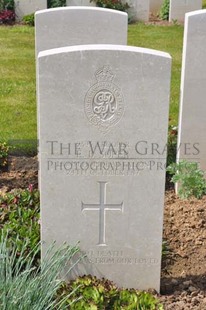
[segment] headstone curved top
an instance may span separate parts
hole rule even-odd
[[[40,177],[42,236],[43,253],[48,245],[55,239],[59,245],[65,241],[72,245],[80,240],[80,249],[88,255],[75,269],[78,275],[91,274],[113,280],[119,286],[142,289],[154,288],[159,291],[161,258],[163,214],[165,179],[166,149],[167,138],[171,59],[167,53],[147,49],[118,45],[82,45],[39,52],[38,61],[38,93],[40,108]]]
[[[41,51],[50,49],[76,45],[89,44],[116,44],[127,45],[127,39],[128,17],[126,13],[115,10],[93,7],[75,7],[64,7],[38,11],[35,15],[36,47],[36,56]]]

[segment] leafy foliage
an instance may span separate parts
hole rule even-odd
[[[61,305],[64,301],[60,295],[58,300],[54,298],[58,289],[59,289],[62,284],[62,280],[59,279],[59,273],[65,271],[65,267],[74,255],[79,251],[78,247],[65,246],[54,251],[54,247],[51,247],[47,252],[39,267],[32,267],[36,256],[36,252],[39,252],[39,245],[25,257],[24,254],[27,244],[25,243],[17,259],[18,245],[19,238],[17,237],[12,248],[7,247],[9,241],[8,236],[0,239],[0,309],[10,310],[19,309],[40,310],[59,309],[63,310],[65,308]],[[66,296],[67,299],[70,296]]]
[[[48,0],[47,3],[47,7],[49,8],[62,7],[66,6],[66,0]]]
[[[26,15],[22,18],[24,19],[22,19],[25,24],[30,26],[34,26],[35,24],[35,20],[34,13],[31,14],[27,15]]]
[[[14,0],[0,0],[0,11],[5,10],[10,10],[14,11],[15,7],[15,4]]]
[[[9,247],[13,247],[17,241],[16,248],[17,254],[21,253],[24,249],[26,256],[30,251],[34,251],[40,239],[39,210],[40,212],[39,198],[39,194],[38,190],[33,189],[31,184],[28,189],[24,190],[16,190],[13,192],[0,197],[0,236],[8,235],[8,243]],[[40,253],[36,251],[35,256],[36,254],[35,260],[37,261],[39,259]],[[25,243],[26,242],[27,246],[25,249]],[[16,240],[18,235],[18,241]]]
[[[173,175],[171,179],[171,180],[174,184],[178,182],[179,186],[178,190],[178,194],[182,199],[186,199],[192,196],[194,196],[199,199],[205,194],[206,194],[206,181],[204,177],[204,173],[203,171],[199,169],[198,164],[195,162],[180,161],[178,164],[174,163],[167,168],[168,172]]]
[[[163,309],[156,298],[149,293],[136,291],[133,289],[128,290],[126,289],[119,289],[110,281],[104,279],[100,280],[95,277],[87,276],[83,276],[85,277],[80,277],[73,281],[69,283],[64,283],[58,292],[61,296],[65,296],[71,293],[73,294],[65,301],[64,305],[71,305],[68,309],[73,310],[112,310],[110,309],[119,310],[158,310]]]
[[[94,2],[99,7],[107,8],[121,11],[126,12],[129,8],[128,2],[124,3],[120,0],[90,0],[90,2]]]
[[[5,24],[10,24],[14,22],[15,20],[15,15],[14,11],[10,10],[4,10],[0,11],[0,23]]]
[[[160,10],[160,14],[159,15],[162,20],[169,20],[169,12],[170,0],[164,0],[163,4],[162,5]]]

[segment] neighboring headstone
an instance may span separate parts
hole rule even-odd
[[[147,22],[149,19],[149,1],[151,0],[120,0],[123,2],[128,3],[130,7],[128,10],[129,21],[140,21]],[[90,0],[67,0],[67,6],[84,6],[82,5],[89,6],[95,6],[95,4],[94,2],[90,2]]]
[[[20,21],[26,15],[34,13],[39,10],[42,10],[47,8],[47,0],[15,0],[15,8],[16,20]]]
[[[84,44],[114,44],[127,45],[128,17],[126,13],[109,9],[88,7],[63,7],[61,8],[57,8],[40,11],[35,14],[35,34],[36,58],[40,51],[69,46]],[[38,110],[38,102],[37,104],[37,112]]]
[[[111,279],[120,286],[143,289],[154,288],[159,291],[161,258],[162,236],[166,152],[165,147],[167,139],[171,57],[167,54],[162,52],[132,47],[113,45],[86,45],[44,51],[39,54],[38,90],[40,106],[40,173],[41,213],[43,252],[54,239],[59,245],[65,241],[72,245],[80,240],[80,248],[87,254],[87,258],[76,266],[75,275],[90,274]]]
[[[160,11],[162,5],[164,1],[165,0],[150,0],[150,13],[154,14],[152,15],[157,15]]]
[[[186,14],[184,35],[183,58],[181,84],[181,98],[180,102],[179,125],[178,147],[177,160],[179,161],[185,159],[189,161],[195,161],[199,162],[202,169],[206,171],[206,145],[205,141],[206,125],[206,66],[206,59],[205,55],[206,45],[206,9]]]
[[[67,0],[66,3],[67,6],[96,6],[94,2],[90,2],[90,0]]]
[[[192,11],[198,10],[202,8],[202,0],[170,0],[170,4],[169,19],[170,22],[174,20],[176,20],[179,22],[184,22],[185,14]]]
[[[56,48],[84,44],[127,44],[127,38],[128,18],[126,13],[108,9],[89,7],[64,7],[60,8],[51,9],[40,11],[35,14],[35,28],[36,33],[35,37],[36,41],[36,56],[41,51]]]
[[[123,1],[128,3],[130,8],[129,7],[128,12],[129,20],[132,21],[138,21],[147,22],[149,19],[149,4],[150,0],[123,0]]]

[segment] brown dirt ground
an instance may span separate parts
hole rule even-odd
[[[193,198],[186,200],[181,200],[176,196],[173,188],[167,186],[165,198],[164,221],[164,226],[163,237],[167,242],[169,249],[169,254],[163,260],[162,264],[161,287],[161,294],[159,297],[165,309],[179,310],[180,309],[185,310],[189,309],[196,310],[206,310],[206,216],[206,196],[200,200]],[[32,183],[36,189],[38,185],[38,170],[37,157],[10,157],[8,168],[0,173],[0,195],[15,188],[26,188]]]

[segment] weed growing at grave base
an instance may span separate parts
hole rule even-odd
[[[34,13],[27,15],[24,16],[22,20],[26,25],[33,26],[35,25],[35,20]]]
[[[164,308],[162,306],[154,296],[147,292],[143,292],[137,291],[133,289],[128,290],[126,289],[118,289],[111,281],[104,279],[100,280],[95,277],[89,276],[83,276],[85,277],[80,277],[73,281],[69,283],[64,283],[58,292],[62,296],[67,295],[73,292],[76,292],[70,295],[72,296],[65,301],[64,305],[68,305],[72,303],[68,309],[73,310],[91,309],[94,310],[112,310],[110,309],[117,310],[125,309],[136,310],[160,310]]]
[[[177,183],[179,184],[178,193],[181,199],[186,199],[192,196],[193,196],[199,199],[205,194],[206,194],[206,181],[204,177],[204,173],[203,171],[199,169],[198,164],[195,162],[181,161],[178,164],[174,163],[167,168],[168,172],[173,175],[171,179],[172,183]]]
[[[0,197],[0,236],[8,235],[8,244],[11,248],[15,244],[17,235],[18,237],[18,241],[16,245],[17,254],[21,253],[27,255],[29,251],[34,251],[40,239],[39,210],[40,212],[39,198],[39,194],[38,190],[34,190],[30,184],[29,189],[23,190],[16,190],[12,192]],[[35,254],[36,255],[35,260],[34,258],[35,263],[39,260],[40,254],[37,250]],[[25,241],[27,245],[25,248]],[[25,254],[24,252],[22,249],[25,249]]]
[[[160,14],[159,15],[162,20],[169,20],[169,12],[170,0],[164,0],[160,10]]]
[[[206,7],[206,0],[203,0],[202,5],[203,3],[203,9],[205,9]]]
[[[176,162],[177,143],[177,133],[178,135],[177,127],[175,126],[169,125],[168,135],[167,148],[167,166],[171,165],[171,164]]]
[[[59,297],[59,300],[55,299],[56,294],[62,283],[58,276],[61,272],[65,271],[65,267],[71,259],[79,250],[77,246],[64,246],[55,251],[53,246],[49,249],[39,267],[33,267],[36,254],[39,250],[39,245],[25,257],[24,254],[26,248],[23,247],[17,258],[18,248],[18,243],[19,239],[17,235],[12,248],[8,247],[9,238],[8,236],[4,238],[0,238],[0,309],[15,310],[15,309],[44,310],[55,309],[60,310],[67,309],[61,304],[64,302],[64,298],[69,298],[70,296]],[[27,247],[26,242],[23,246]]]

